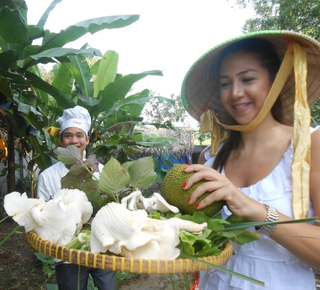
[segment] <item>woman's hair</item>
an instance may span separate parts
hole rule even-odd
[[[221,52],[218,58],[218,63],[214,65],[216,65],[216,72],[220,71],[221,64],[225,57],[231,54],[239,53],[240,52],[249,54],[259,61],[260,65],[268,71],[268,74],[271,81],[275,81],[274,80],[281,64],[281,62],[277,53],[273,46],[269,41],[259,38],[253,38],[249,39],[245,39],[232,44],[225,49]],[[231,151],[238,148],[241,138],[241,133],[237,131],[226,131],[227,136],[225,140],[223,145],[219,151],[217,155],[214,163],[213,168],[221,171],[225,164]],[[281,102],[279,98],[278,98],[273,106],[271,110],[273,116],[277,121],[282,122],[282,117]]]

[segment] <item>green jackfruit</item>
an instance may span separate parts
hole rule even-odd
[[[197,187],[206,181],[202,180],[194,184],[190,189],[186,190],[182,188],[183,184],[194,174],[192,173],[187,173],[182,169],[188,165],[186,164],[175,165],[170,171],[168,171],[164,179],[162,186],[162,195],[166,201],[170,204],[175,206],[184,213],[192,215],[194,211],[199,210],[195,208],[195,204],[188,204],[188,200],[193,192]],[[225,201],[217,201],[210,205],[200,210],[210,217],[218,213],[225,204]],[[206,193],[199,197],[196,203],[198,203],[211,193]]]

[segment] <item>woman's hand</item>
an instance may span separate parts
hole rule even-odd
[[[195,189],[190,198],[189,204],[194,204],[197,209],[203,208],[217,201],[225,200],[230,211],[237,216],[245,218],[250,221],[264,221],[266,217],[266,209],[264,205],[248,197],[244,194],[227,178],[215,170],[207,166],[198,164],[196,165],[190,165],[183,169],[186,172],[195,172],[187,181],[183,186],[183,189],[188,189],[195,183],[203,179],[207,181]],[[205,199],[196,204],[197,198],[207,192],[212,193],[205,198]]]

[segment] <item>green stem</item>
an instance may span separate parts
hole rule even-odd
[[[265,286],[264,282],[257,280],[241,274],[224,268],[214,264],[198,259],[192,256],[186,255],[182,253],[180,256],[184,258],[191,259],[200,263],[202,263],[216,269],[234,276],[241,278],[250,282],[264,287]]]
[[[189,277],[187,273],[183,273],[183,276],[186,289],[189,290],[191,287]]]
[[[7,240],[15,233],[19,230],[21,226],[19,225],[18,225],[10,231],[7,236],[4,237],[0,242],[0,246],[2,246],[6,240]]]

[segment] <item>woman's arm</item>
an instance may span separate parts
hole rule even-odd
[[[320,251],[320,230],[319,223],[316,225],[306,224],[277,225],[272,238],[290,251],[298,256],[302,260],[312,267],[318,269],[320,269]],[[313,205],[315,216],[319,218],[320,216],[320,131],[314,131],[311,136],[310,173],[310,195]],[[281,214],[279,216],[279,220],[289,220],[289,218]]]
[[[184,170],[188,172],[196,172],[187,182],[184,186],[184,190],[190,188],[193,184],[202,179],[208,180],[198,187],[193,193],[190,199],[190,204],[194,204],[196,208],[200,209],[218,200],[225,200],[230,211],[236,215],[245,218],[250,221],[260,222],[265,220],[267,215],[266,207],[262,204],[248,197],[244,194],[226,178],[210,167],[202,165],[190,165]],[[296,224],[291,224],[277,225],[270,237],[287,249],[313,268],[320,269],[320,240],[320,226],[303,223]],[[315,211],[315,216],[320,217],[320,131],[316,131],[312,135],[310,178],[310,194]],[[197,198],[205,192],[213,192],[209,196],[198,204],[195,205]],[[279,212],[279,221],[283,221],[292,220],[292,218]]]

